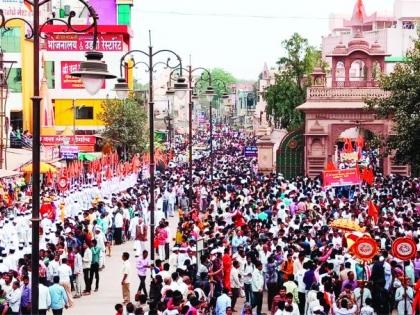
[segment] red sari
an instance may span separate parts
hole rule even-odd
[[[231,274],[232,264],[232,260],[230,255],[225,253],[222,258],[223,266],[223,286],[229,290],[231,290],[230,276]]]

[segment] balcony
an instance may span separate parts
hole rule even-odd
[[[389,92],[388,92],[376,87],[357,87],[359,88],[345,87],[342,88],[338,87],[329,88],[319,87],[312,87],[307,89],[307,100],[310,101],[341,100],[350,101],[363,101],[368,98],[385,97],[389,97]]]
[[[332,83],[332,87],[336,87],[341,88],[345,87],[354,88],[359,88],[374,87],[378,87],[378,82],[373,80],[372,81],[362,80],[360,81],[333,81]]]

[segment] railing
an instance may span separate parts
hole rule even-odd
[[[383,97],[389,96],[389,92],[387,92],[381,89],[373,87],[367,88],[319,88],[311,87],[313,88],[308,88],[307,97],[308,100],[358,100],[362,101],[368,98]]]
[[[343,87],[357,88],[364,87],[378,87],[378,82],[374,80],[370,81],[362,80],[360,81],[333,81],[332,83],[332,87],[338,87],[342,88]]]

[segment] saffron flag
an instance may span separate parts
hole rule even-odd
[[[328,171],[337,170],[337,168],[333,161],[331,160],[330,159],[327,163],[326,168],[325,166],[325,171]]]
[[[379,215],[379,213],[378,209],[375,204],[371,201],[369,201],[368,204],[368,216],[372,217],[375,223],[376,224],[377,224]]]
[[[357,5],[357,14],[360,19],[363,19],[363,2],[362,0],[358,0]]]

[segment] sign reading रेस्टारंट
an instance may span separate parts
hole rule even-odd
[[[75,51],[89,51],[93,50],[93,36],[84,34],[51,34],[47,37],[45,46],[47,51],[66,51],[70,52]],[[99,51],[105,52],[122,51],[124,45],[123,36],[120,34],[104,34],[98,36],[96,50]]]

